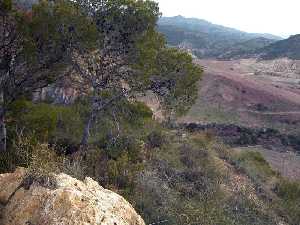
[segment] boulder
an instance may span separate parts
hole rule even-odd
[[[19,169],[14,173],[1,175],[0,184],[0,195],[6,201],[3,206],[0,224],[11,225],[39,224],[48,225],[141,225],[146,225],[141,217],[137,214],[133,208],[124,198],[117,194],[100,186],[99,184],[90,178],[86,178],[83,182],[64,174],[53,175],[48,180],[43,179],[43,183],[41,180],[32,178],[31,182],[23,182],[29,177],[23,177],[23,181],[19,182],[20,178],[20,172],[25,170]],[[7,182],[11,182],[13,185],[7,185]],[[28,185],[21,185],[24,183]]]
[[[19,168],[13,173],[0,174],[0,204],[6,204],[9,199],[18,188],[21,184],[26,174],[26,172],[24,168]]]

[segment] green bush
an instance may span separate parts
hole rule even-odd
[[[64,156],[59,156],[53,148],[50,148],[48,144],[42,144],[36,141],[36,139],[29,136],[20,135],[14,142],[12,146],[8,151],[1,155],[1,171],[11,171],[18,167],[26,167],[31,175],[38,177],[39,176],[47,175],[51,173],[57,173],[63,170]],[[5,159],[8,163],[3,163]]]
[[[148,134],[147,139],[147,143],[148,147],[153,148],[160,148],[164,145],[162,144],[166,144],[166,138],[162,132],[161,130],[155,130],[149,133],[151,134]]]
[[[10,107],[9,114],[10,122],[8,123],[10,138],[10,140],[14,140],[18,134],[16,134],[16,127],[25,134],[32,135],[40,142],[45,143],[54,143],[62,147],[68,147],[79,143],[78,137],[82,134],[84,118],[83,119],[77,105],[71,106],[60,106],[43,103],[34,103],[24,100],[18,100]]]
[[[14,171],[15,167],[16,168],[17,163],[17,159],[14,151],[9,150],[5,152],[2,152],[0,155],[0,173],[5,173]]]
[[[131,113],[130,121],[133,122],[134,122],[135,119],[139,119],[138,120],[142,118],[143,119],[151,119],[153,115],[153,113],[151,109],[148,106],[141,102],[133,102],[135,103],[130,103],[128,106]]]
[[[234,155],[232,159],[232,161],[238,169],[242,170],[243,171],[249,176],[250,176],[253,181],[260,182],[267,181],[268,179],[278,175],[275,171],[273,171],[269,164],[259,152],[250,151],[246,151],[246,150],[241,152]]]
[[[281,179],[277,184],[275,188],[275,193],[281,198],[280,205],[284,208],[285,212],[289,217],[290,224],[295,225],[296,225],[300,224],[300,183],[287,180],[288,179]]]
[[[55,130],[58,120],[58,116],[57,109],[50,105],[42,103],[43,104],[34,104],[25,100],[21,100],[14,103],[12,107],[10,115],[14,123],[9,126],[12,127],[16,126],[24,129],[25,132],[30,133],[34,133],[37,138],[43,142],[48,141],[50,136],[52,135]]]
[[[116,159],[120,157],[123,153],[127,152],[130,158],[130,159],[134,161],[138,159],[141,148],[136,138],[132,136],[122,135],[114,137],[107,137],[106,142],[105,148],[104,149],[107,154],[109,158]]]

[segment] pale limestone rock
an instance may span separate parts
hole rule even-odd
[[[19,168],[13,173],[0,174],[0,203],[5,204],[14,192],[21,184],[25,176],[26,172],[24,168]]]
[[[35,182],[30,186],[28,191],[22,187],[15,192],[6,205],[2,213],[2,224],[9,225],[23,225],[27,224],[54,225],[131,225],[146,225],[141,217],[137,214],[133,208],[124,198],[117,194],[102,187],[96,182],[90,178],[86,178],[83,182],[73,178],[65,174],[54,175],[56,186],[48,187]],[[1,188],[6,181],[3,178],[0,183]],[[6,176],[12,178],[13,174]]]

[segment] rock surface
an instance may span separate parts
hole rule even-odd
[[[6,204],[9,199],[18,188],[21,184],[24,178],[26,173],[25,169],[21,168],[19,168],[13,173],[1,174],[0,177],[0,203],[2,204]]]
[[[135,225],[146,225],[141,217],[137,214],[133,208],[124,198],[117,194],[102,187],[96,182],[90,178],[86,178],[83,182],[64,174],[53,175],[52,181],[44,182],[38,181],[33,179],[29,186],[27,181],[25,169],[17,169],[15,173],[0,175],[0,202],[3,208],[0,217],[0,225],[23,225],[27,224],[42,225]]]

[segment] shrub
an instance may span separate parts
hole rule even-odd
[[[10,151],[1,152],[0,157],[0,173],[4,173],[11,172],[16,168],[16,158],[13,153],[13,152],[9,150]]]
[[[48,175],[51,173],[58,173],[63,170],[64,158],[63,156],[59,156],[53,148],[50,148],[48,144],[42,144],[35,141],[32,137],[24,136],[20,135],[16,141],[14,142],[13,149],[14,154],[17,158],[15,166],[25,166],[28,170],[30,174],[35,176]]]
[[[131,117],[131,121],[135,119],[141,119],[139,118],[148,119],[146,118],[151,119],[153,115],[153,113],[152,111],[148,106],[141,102],[135,102],[130,104],[129,105],[129,109],[130,111],[132,116]]]
[[[107,136],[106,140],[105,150],[109,157],[113,159],[115,159],[119,158],[122,154],[126,152],[128,153],[131,160],[135,161],[138,159],[140,150],[141,148],[136,138],[132,136],[122,135],[123,134],[120,135],[115,137]]]
[[[264,158],[259,152],[249,151],[243,151],[239,153],[238,153],[233,157],[233,161],[232,161],[238,169],[245,171],[247,175],[251,177],[254,181],[258,182],[265,181],[270,178],[277,175],[278,174],[274,171],[272,169],[268,163]]]
[[[32,152],[35,145],[37,144],[36,139],[31,136],[23,136],[23,134],[19,134],[12,144],[8,150],[0,154],[0,169],[2,173],[5,172],[9,172],[13,171],[19,166],[24,167],[28,167],[31,161]]]
[[[275,191],[278,195],[280,197],[286,199],[293,200],[297,201],[299,199],[300,201],[300,184],[299,182],[295,182],[289,181],[285,179],[281,179],[279,183],[277,185],[275,189]]]
[[[127,152],[124,152],[120,157],[115,160],[112,159],[108,161],[107,166],[108,175],[110,183],[111,184],[118,188],[123,190],[129,192],[133,190],[132,186],[134,183],[134,179],[137,173],[141,171],[143,167],[142,168],[142,164],[136,163],[138,164],[134,164],[130,162],[130,158]]]
[[[201,132],[194,135],[192,139],[195,144],[200,148],[205,149],[209,149],[211,147],[215,140],[215,137],[212,132],[208,131],[206,132]]]
[[[86,171],[84,165],[86,165],[82,162],[82,158],[77,158],[76,160],[72,160],[68,158],[63,154],[58,154],[57,150],[54,146],[50,147],[49,144],[43,144],[38,142],[35,138],[31,136],[27,136],[20,134],[14,141],[10,149],[6,152],[0,155],[0,169],[1,173],[15,170],[16,167],[23,167],[27,168],[28,173],[31,177],[38,178],[48,177],[52,173],[58,173],[63,172],[77,178],[81,179],[85,176],[84,172]],[[62,150],[59,152],[63,152]]]
[[[285,210],[286,214],[289,215],[290,224],[296,225],[300,224],[300,203],[299,205],[300,199],[300,183],[287,180],[288,179],[280,179],[275,188],[275,192],[281,199],[281,205]]]
[[[49,137],[54,131],[56,127],[57,121],[57,114],[54,109],[54,108],[47,104],[34,104],[31,102],[23,100],[19,100],[14,103],[11,107],[10,111],[10,115],[12,122],[10,125],[10,127],[16,126],[23,129],[23,131],[30,134],[34,133],[37,138],[43,142],[48,141]]]
[[[216,152],[221,159],[231,162],[229,161],[232,161],[233,153],[232,154],[232,149],[231,149],[227,146],[224,144],[220,142],[215,142],[212,147]]]
[[[180,147],[180,160],[186,167],[191,168],[197,167],[201,166],[202,168],[206,167],[209,163],[211,163],[209,154],[206,149],[204,149],[190,145],[191,144],[182,144]]]
[[[31,160],[29,163],[28,167],[30,174],[32,174],[38,177],[38,176],[43,175],[48,175],[52,173],[58,173],[63,172],[64,168],[64,157],[57,154],[56,153],[54,149],[49,148],[48,144],[40,144],[38,143],[37,145],[33,146],[33,150],[31,154]]]
[[[161,130],[155,130],[151,132],[147,137],[147,146],[149,146],[151,148],[161,148],[163,144],[167,143],[166,142],[166,138],[163,134]]]
[[[73,106],[60,106],[43,103],[39,103],[35,104],[31,102],[24,100],[18,100],[11,107],[9,116],[10,120],[8,128],[9,126],[10,140],[15,139],[18,134],[16,134],[15,129],[16,127],[22,131],[26,135],[30,135],[35,137],[39,141],[43,143],[58,143],[59,146],[64,147],[71,147],[79,143],[78,137],[82,134],[84,118],[81,115],[81,113],[78,104]]]

